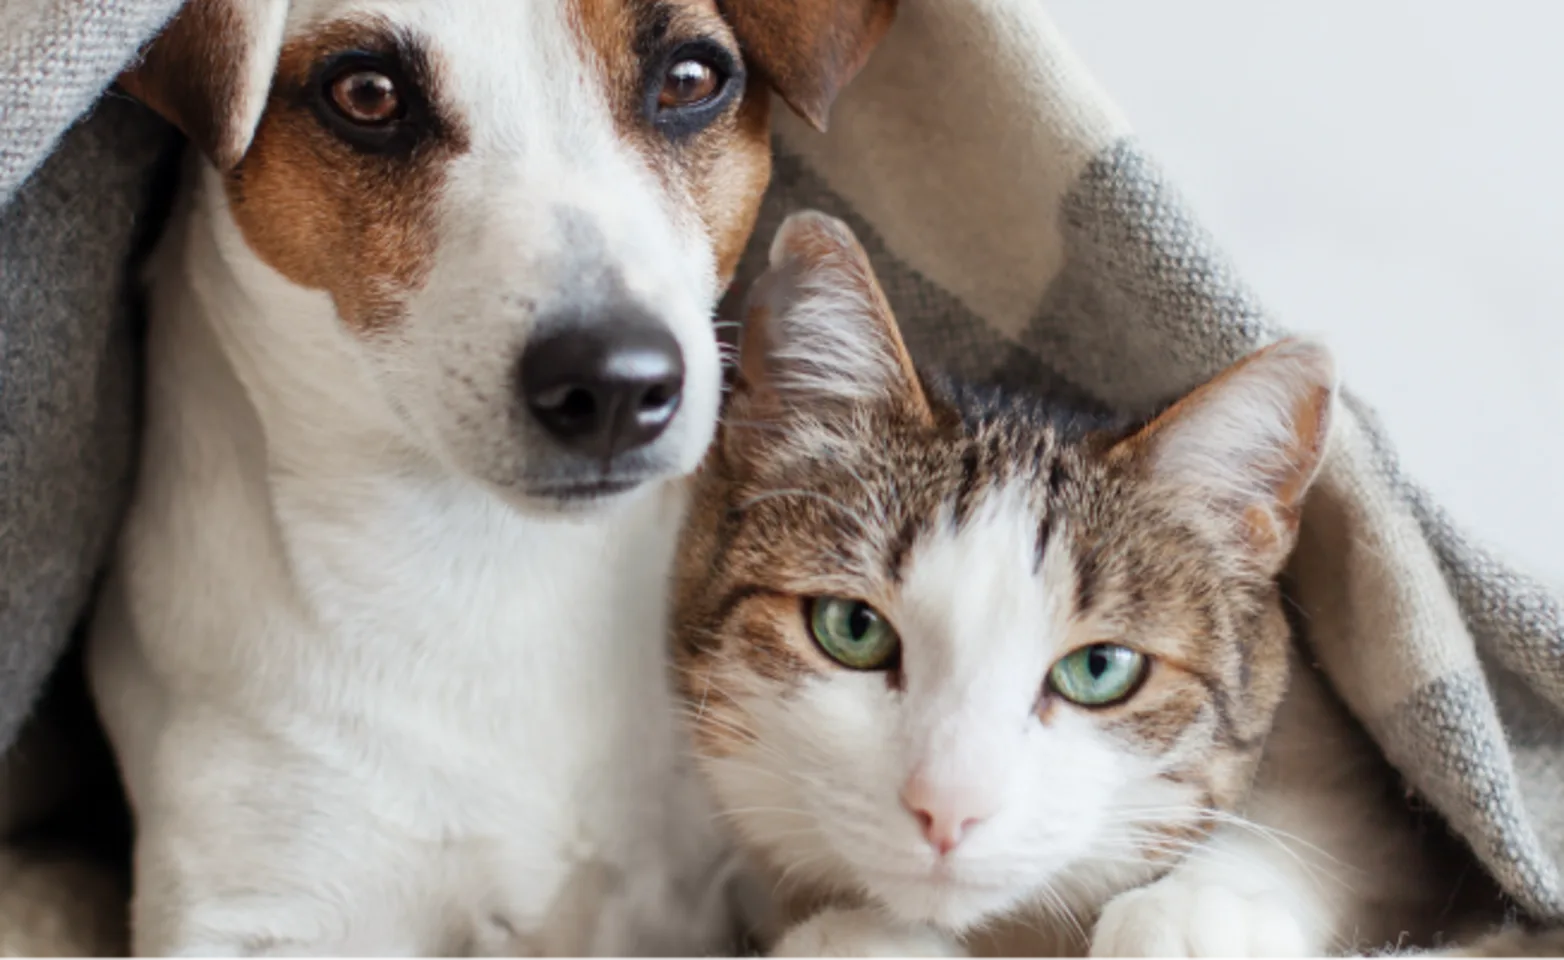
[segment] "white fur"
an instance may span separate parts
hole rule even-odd
[[[397,331],[367,341],[348,332],[324,293],[297,288],[255,257],[234,225],[215,170],[195,170],[153,266],[146,434],[138,489],[95,626],[90,674],[138,818],[134,944],[139,953],[692,953],[719,947],[730,923],[721,884],[725,860],[700,794],[682,769],[663,656],[665,573],[684,502],[673,478],[695,465],[713,430],[720,372],[708,317],[717,292],[713,253],[693,213],[668,200],[632,149],[615,137],[605,100],[558,3],[500,1],[312,0],[291,5],[288,33],[350,11],[376,14],[429,41],[472,144],[451,166],[439,202],[434,268]],[[678,419],[645,456],[646,483],[621,499],[564,515],[531,492],[541,463],[531,437],[507,418],[514,364],[538,311],[584,297],[609,273],[674,332],[686,356],[686,393]],[[569,207],[591,242],[559,232],[558,208]]]
[[[1321,953],[1319,940],[1304,929],[1284,889],[1246,890],[1230,883],[1217,882],[1201,885],[1180,874],[1125,893],[1109,903],[1096,928],[1091,948],[1092,956],[1225,957],[1299,957]]]

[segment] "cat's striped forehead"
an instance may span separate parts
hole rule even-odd
[[[927,390],[939,414],[933,425],[903,419],[895,408],[865,405],[855,416],[799,425],[768,443],[731,480],[728,519],[733,537],[726,543],[740,565],[752,558],[782,577],[804,581],[831,580],[861,596],[866,589],[881,597],[901,583],[916,548],[962,533],[984,505],[1002,500],[1009,505],[1006,519],[1026,527],[1032,542],[1034,567],[1041,562],[1056,518],[1069,513],[1092,514],[1095,501],[1114,495],[1115,473],[1095,454],[1118,432],[1110,421],[1054,411],[1029,400],[932,383]]]

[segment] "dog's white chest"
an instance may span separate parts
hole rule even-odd
[[[505,808],[530,802],[539,778],[573,783],[621,754],[626,736],[648,736],[659,754],[671,750],[670,703],[663,676],[664,577],[679,503],[665,494],[590,523],[522,521],[493,501],[402,505],[390,497],[375,506],[317,508],[309,522],[292,522],[288,491],[277,499],[298,584],[320,636],[280,637],[291,677],[273,693],[307,713],[351,723],[356,713],[372,718],[384,756],[359,758],[371,771],[403,768],[433,792],[464,780]],[[344,743],[344,750],[362,750],[356,735]],[[408,816],[428,820],[408,803]]]
[[[697,952],[718,947],[729,926],[721,883],[723,860],[704,799],[683,764],[663,653],[666,570],[682,508],[682,495],[669,487],[587,521],[527,519],[477,490],[404,478],[345,485],[274,483],[270,508],[287,579],[273,576],[273,559],[181,540],[132,543],[158,556],[152,575],[184,586],[155,602],[133,602],[134,640],[101,639],[98,674],[145,838],[169,837],[170,863],[149,862],[140,877],[196,877],[218,889],[251,884],[301,891],[300,900],[253,922],[278,940],[330,945],[330,952],[528,954]],[[209,534],[242,542],[255,535],[227,495],[213,495]],[[212,609],[230,608],[223,643],[204,643],[191,625]],[[180,928],[165,941],[222,953],[226,946]],[[140,726],[135,718],[157,713],[166,719],[157,730]],[[213,834],[227,837],[225,849],[201,846]],[[198,901],[179,920],[201,924]]]
[[[301,583],[319,585],[309,597],[330,637],[289,653],[294,664],[316,662],[276,698],[320,719],[309,742],[327,747],[324,764],[363,788],[364,812],[409,846],[427,851],[434,873],[444,875],[457,939],[478,952],[582,952],[635,948],[648,918],[636,914],[667,897],[686,866],[700,873],[717,848],[707,844],[698,795],[683,781],[663,656],[665,573],[681,507],[676,495],[664,491],[590,523],[520,521],[506,508],[484,501],[442,503],[431,515],[389,498],[374,521],[361,514],[352,525],[364,540],[338,537],[322,515],[286,528],[310,531],[291,551]]]

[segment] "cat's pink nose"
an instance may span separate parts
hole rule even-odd
[[[961,790],[944,790],[931,787],[923,777],[915,775],[908,780],[901,793],[902,802],[918,823],[927,841],[942,857],[955,849],[975,826],[987,819],[992,812],[973,795]]]

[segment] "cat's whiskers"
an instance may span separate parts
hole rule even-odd
[[[704,722],[706,716],[710,693],[715,683],[709,672],[702,679],[704,680],[701,698],[693,717],[693,722],[698,726]]]
[[[1067,923],[1082,945],[1090,942],[1090,937],[1083,925],[1061,895],[1050,881],[1044,881],[1034,892],[1042,900],[1036,901],[1038,905],[1049,912],[1053,919]]]
[[[712,641],[713,645],[710,649],[719,649],[723,643],[723,636],[713,629],[702,627],[690,627],[685,634],[685,640],[696,637]],[[677,663],[674,667],[687,676],[696,676],[696,669],[702,670],[700,677],[704,680],[712,679],[710,670],[706,668],[696,668]]]
[[[809,884],[821,885],[838,890],[842,886],[835,870],[838,866],[838,858],[830,850],[816,850],[800,857],[796,851],[790,851],[790,862],[779,868],[777,880],[773,886],[773,896],[780,900],[790,890],[810,890]]]
[[[1320,847],[1284,830],[1265,826],[1231,812],[1211,809],[1201,811],[1218,822],[1246,830],[1273,842],[1289,852],[1302,864],[1302,860],[1293,848],[1295,846],[1324,859],[1334,866],[1346,867],[1340,860]]]
[[[1156,858],[1165,857],[1185,863],[1204,863],[1217,864],[1242,862],[1242,857],[1234,852],[1203,847],[1197,842],[1191,842],[1161,846],[1144,842],[1133,845],[1138,853],[1121,856],[1095,855],[1090,859],[1093,864],[1118,866],[1135,870],[1148,870],[1154,866]]]
[[[1312,616],[1291,594],[1288,590],[1282,590],[1279,595],[1282,603],[1287,607],[1291,608],[1297,615],[1307,622],[1312,622]]]
[[[1169,807],[1165,808],[1137,808],[1134,812],[1141,815],[1141,819],[1123,821],[1128,826],[1156,825],[1156,821],[1143,818],[1159,818],[1170,820],[1205,820],[1245,831],[1273,845],[1287,856],[1299,867],[1307,881],[1318,889],[1324,880],[1351,892],[1355,886],[1337,870],[1348,868],[1339,859],[1316,845],[1283,830],[1264,826],[1232,812],[1206,807]],[[1183,844],[1182,856],[1192,859],[1198,857],[1210,859],[1219,854],[1241,859],[1240,855],[1208,846],[1205,838],[1175,839],[1164,834],[1159,837],[1166,850],[1177,852]],[[1324,862],[1313,862],[1301,854],[1295,846]]]
[[[718,716],[709,710],[708,703],[711,693],[715,692],[731,703],[738,703],[738,699],[728,691],[720,687],[715,677],[708,671],[697,673],[683,666],[676,668],[688,676],[696,677],[702,685],[702,697],[700,702],[693,710],[688,703],[678,703],[675,708],[678,714],[698,726],[712,727],[731,734],[745,742],[745,749],[775,759],[785,768],[789,766],[788,759],[780,749],[760,738],[756,732],[731,715]],[[731,757],[711,757],[706,759],[730,762],[735,759]],[[705,632],[714,638],[714,633]]]
[[[719,731],[730,734],[746,744],[746,749],[767,750],[767,745],[759,742],[750,729],[737,721],[713,712],[709,708],[697,707],[679,707],[678,714],[695,728]]]
[[[1205,836],[1190,837],[1172,836],[1159,829],[1160,824],[1153,822],[1142,828],[1145,821],[1126,819],[1107,826],[1099,839],[1100,848],[1088,856],[1091,862],[1146,870],[1153,867],[1157,860],[1165,858],[1193,862],[1220,862],[1225,859],[1240,860],[1240,856],[1233,852],[1210,847]],[[1186,816],[1192,808],[1172,808],[1171,813]]]
[[[811,816],[810,822],[802,826],[781,827],[769,822],[763,831],[749,831],[771,844],[791,838],[806,838],[819,842],[823,836]],[[746,808],[745,812],[751,814],[777,813],[788,816],[808,817],[807,812],[786,808],[754,807]],[[736,811],[720,811],[712,816],[712,822],[732,821],[732,825],[742,831],[745,825]]]
[[[703,757],[703,762],[710,766],[717,766],[752,774],[760,774],[790,786],[799,787],[820,788],[829,786],[824,781],[800,768],[780,751],[756,741],[760,756],[774,761],[774,767],[763,766],[746,757],[732,755]]]
[[[750,729],[735,722],[708,712],[702,717],[697,717],[687,708],[683,708],[680,712],[691,721],[715,730],[733,735],[745,744],[744,750],[756,755],[769,758],[778,762],[780,766],[786,768],[788,758],[776,747],[755,736]],[[705,761],[713,763],[739,763],[738,758],[731,756],[712,755],[703,757]],[[759,766],[753,766],[756,771],[767,769]],[[781,773],[772,773],[779,777]]]
[[[1028,900],[1020,909],[991,919],[983,924],[983,929],[991,932],[1008,925],[1016,925],[1035,934],[1038,940],[1051,946],[1057,944],[1061,937],[1080,930],[1081,924],[1072,911],[1061,917],[1052,904],[1038,900]],[[1078,947],[1084,949],[1090,941],[1082,937]],[[1034,915],[1039,910],[1045,915],[1040,918]],[[1069,929],[1065,929],[1062,921],[1067,922]]]
[[[680,700],[676,705],[678,712],[698,727],[704,723],[710,694],[715,682],[710,671],[704,669],[697,671],[681,664],[675,664],[674,668],[687,677],[701,684],[701,696],[696,709],[692,712],[687,702]],[[711,635],[711,630],[701,632]]]
[[[765,840],[773,843],[791,838],[806,838],[816,841],[820,840],[820,833],[814,826],[782,829],[776,829],[768,828],[764,834]]]
[[[765,813],[804,818],[813,822],[814,816],[808,811],[793,807],[771,806],[750,806],[730,808],[722,811],[717,815],[733,818],[741,817],[748,814],[754,814]]]

